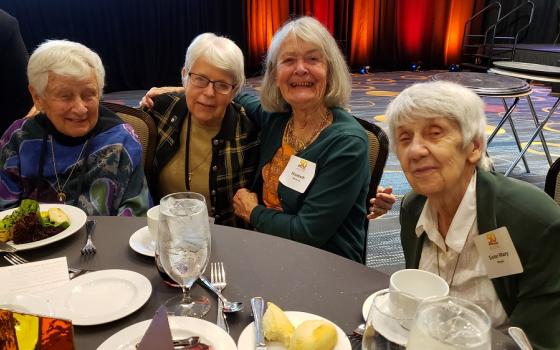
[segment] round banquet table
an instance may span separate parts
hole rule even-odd
[[[242,301],[245,306],[243,311],[228,317],[231,335],[236,342],[243,329],[252,321],[250,302],[251,297],[258,296],[273,302],[285,310],[309,312],[327,318],[349,333],[359,324],[364,322],[361,315],[362,302],[374,292],[389,286],[389,275],[328,252],[306,245],[261,233],[211,224],[212,244],[210,262],[223,261],[226,271],[228,285],[223,294],[230,300]],[[180,289],[169,287],[164,284],[155,267],[154,259],[137,253],[129,247],[129,237],[137,230],[146,225],[146,218],[108,217],[94,217],[97,222],[93,237],[98,252],[93,256],[81,256],[80,251],[85,242],[85,228],[80,229],[77,233],[65,239],[40,248],[18,252],[30,261],[66,256],[69,266],[94,270],[121,269],[136,271],[149,279],[153,288],[152,294],[147,303],[138,310],[119,320],[95,326],[74,326],[75,348],[82,350],[95,349],[110,336],[127,326],[152,318],[158,307],[169,298],[180,294]],[[202,286],[195,284],[191,293],[207,295],[211,302],[211,311],[203,318],[215,323],[217,306],[215,297]],[[515,349],[508,337],[500,333],[493,336],[494,349]],[[354,350],[360,348],[359,342],[352,342]],[[6,260],[0,259],[0,264],[6,266]],[[386,348],[396,348],[388,344]]]
[[[302,311],[317,314],[332,321],[348,333],[363,321],[361,314],[362,302],[373,292],[388,287],[390,277],[383,273],[339,256],[296,242],[260,233],[211,224],[212,244],[210,261],[223,261],[226,271],[228,285],[223,294],[230,300],[242,301],[245,306],[243,311],[228,317],[231,335],[236,342],[242,330],[252,321],[250,301],[251,297],[260,296],[267,301],[271,301],[286,310]],[[147,277],[151,282],[153,289],[150,299],[142,308],[122,319],[97,326],[74,326],[76,348],[82,350],[95,349],[104,341],[118,331],[132,324],[152,318],[158,307],[169,298],[180,294],[180,289],[166,286],[157,272],[153,258],[138,254],[129,247],[129,237],[138,229],[146,225],[146,218],[104,217],[95,217],[97,224],[92,238],[98,251],[94,256],[80,256],[80,250],[85,242],[85,228],[64,240],[36,249],[18,252],[30,261],[66,256],[69,266],[94,270],[113,269],[123,269],[135,271]],[[195,284],[191,293],[207,295],[211,302],[211,309],[204,319],[215,323],[217,306],[215,297],[202,286]],[[0,259],[2,265],[6,266],[6,260]]]

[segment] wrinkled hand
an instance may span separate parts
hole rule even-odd
[[[245,188],[240,188],[234,196],[233,203],[234,213],[248,223],[250,221],[250,217],[253,210],[258,204],[258,199],[256,194],[250,191]]]
[[[371,206],[367,218],[371,220],[376,218],[387,213],[391,209],[393,205],[396,201],[396,197],[392,193],[393,189],[390,187],[385,188],[381,186],[378,186],[376,196],[375,198],[371,198],[370,201]]]
[[[144,95],[139,103],[139,107],[143,107],[148,109],[152,108],[154,104],[153,99],[154,97],[165,93],[176,92],[183,92],[185,88],[181,87],[173,87],[167,86],[165,87],[153,87]]]

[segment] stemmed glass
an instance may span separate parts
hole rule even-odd
[[[160,262],[164,270],[182,289],[182,295],[169,299],[165,304],[169,315],[181,316],[202,317],[210,310],[209,298],[202,296],[194,296],[190,294],[190,289],[194,283],[204,271],[208,263],[210,255],[210,246],[211,238],[207,210],[204,197],[200,194],[192,192],[181,192],[167,195],[161,199],[158,231],[157,250]]]

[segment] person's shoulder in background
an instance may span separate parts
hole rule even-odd
[[[32,99],[28,89],[27,70],[28,53],[19,29],[18,20],[6,12],[0,9],[0,49],[1,53],[0,58],[0,87],[0,125],[0,133],[2,133],[11,125],[14,120],[25,117],[33,105]]]

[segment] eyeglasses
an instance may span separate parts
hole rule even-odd
[[[196,87],[201,88],[205,88],[211,83],[212,83],[214,90],[218,93],[226,95],[230,93],[235,87],[235,85],[220,81],[214,81],[210,80],[204,76],[195,73],[189,72],[188,74],[190,82]]]

